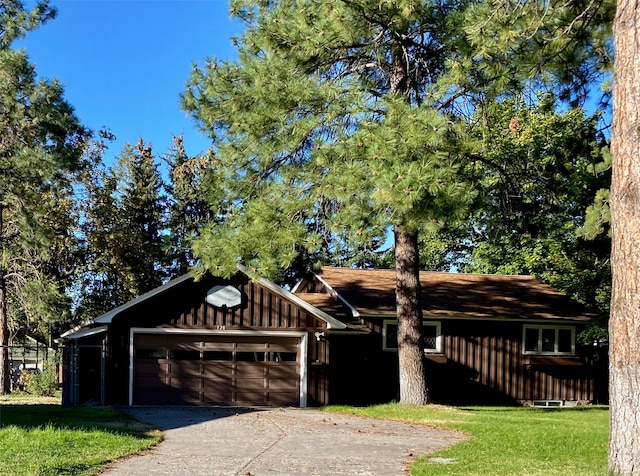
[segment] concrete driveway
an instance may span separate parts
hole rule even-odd
[[[407,463],[416,457],[430,453],[466,439],[465,435],[452,431],[394,422],[325,412],[314,409],[247,409],[212,407],[136,407],[125,410],[135,418],[152,424],[163,430],[166,439],[149,453],[114,463],[104,472],[108,475],[173,475],[239,476],[306,475],[407,475]]]

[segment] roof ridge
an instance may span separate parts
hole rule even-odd
[[[531,278],[542,281],[540,278],[530,274],[516,274],[494,273],[463,272],[453,271],[442,271],[420,270],[420,274],[437,274],[448,275],[471,276],[490,276],[516,278]],[[342,270],[346,272],[395,272],[395,268],[353,268],[334,266],[324,266],[319,270],[320,274],[324,269]]]

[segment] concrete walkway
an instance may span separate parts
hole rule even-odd
[[[147,454],[132,457],[114,464],[103,473],[111,476],[154,475],[258,476],[313,475],[347,475],[398,476],[406,474],[407,462],[418,456],[430,453],[466,439],[465,435],[453,431],[319,411],[314,409],[236,409],[216,407],[136,407],[125,410],[134,417],[162,429],[166,440]]]

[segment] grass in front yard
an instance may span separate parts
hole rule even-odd
[[[399,420],[459,430],[468,433],[473,438],[445,450],[416,459],[411,468],[411,476],[436,475],[469,475],[586,476],[607,475],[607,449],[609,413],[607,407],[583,407],[571,409],[542,409],[515,407],[486,407],[458,408],[433,405],[422,407],[388,404],[358,409],[350,407],[328,407],[327,410],[352,413],[374,417]],[[451,460],[450,464],[434,463],[431,458]]]
[[[6,400],[0,408],[0,475],[87,475],[94,474],[109,461],[141,451],[161,441],[161,433],[129,417],[118,410],[101,407],[72,408],[53,405],[7,405]]]

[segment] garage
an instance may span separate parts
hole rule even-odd
[[[300,406],[304,397],[301,393],[305,378],[304,354],[306,335],[299,333],[276,332],[266,333],[243,331],[200,334],[157,330],[154,334],[144,330],[138,332],[132,329],[133,362],[131,384],[131,405],[184,405],[277,406]]]
[[[175,279],[62,334],[64,380],[63,405],[83,405],[98,400],[105,405],[217,405],[241,407],[322,405],[328,402],[328,374],[329,332],[347,329],[345,324],[270,281],[249,276],[242,268],[230,279],[206,274],[197,279],[190,274]],[[100,350],[98,388],[95,381],[84,377],[95,368],[95,362],[77,359],[77,350],[91,346]]]

